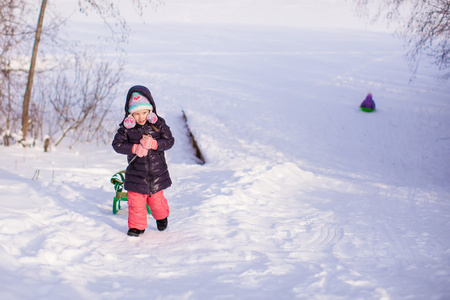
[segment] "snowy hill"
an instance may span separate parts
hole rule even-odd
[[[126,166],[125,157],[115,153],[110,146],[81,145],[72,150],[61,147],[44,154],[41,149],[0,148],[1,207],[0,214],[0,299],[379,299],[449,299],[450,204],[449,171],[450,154],[449,85],[436,79],[434,70],[422,68],[412,83],[400,42],[385,33],[353,30],[313,29],[283,26],[161,23],[135,27],[130,40],[127,70],[129,75],[117,107],[120,116],[127,89],[133,84],[146,84],[152,92],[160,113],[170,125],[177,143],[167,154],[173,185],[166,193],[171,209],[168,231],[158,232],[151,217],[145,234],[138,238],[127,237],[127,209],[112,215],[113,187],[109,181],[112,175]],[[195,164],[181,113],[182,108],[187,113],[189,124],[206,158],[206,165]],[[359,111],[358,107],[369,89],[374,96],[378,111],[370,114]]]

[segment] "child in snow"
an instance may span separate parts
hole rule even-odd
[[[147,226],[147,214],[146,205],[149,205],[152,215],[156,220],[158,231],[164,231],[168,226],[169,207],[162,191],[172,185],[165,158],[164,151],[170,149],[174,144],[174,139],[170,130],[164,119],[157,115],[155,103],[148,88],[139,85],[131,87],[127,94],[125,108],[125,117],[118,130],[112,143],[114,150],[118,153],[128,155],[128,165],[125,175],[124,189],[128,191],[128,205],[129,211],[128,218],[129,236],[138,236],[144,232]]]
[[[369,92],[366,97],[364,101],[362,102],[360,106],[361,110],[367,112],[371,112],[375,110],[375,103],[372,97],[372,94]]]

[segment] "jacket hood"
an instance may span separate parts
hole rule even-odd
[[[131,87],[128,92],[126,97],[125,110],[125,116],[129,115],[128,114],[129,104],[132,93],[137,92],[147,98],[152,106],[153,106],[153,111],[156,115],[157,114],[156,107],[155,103],[150,91],[147,87],[141,85],[138,85]]]

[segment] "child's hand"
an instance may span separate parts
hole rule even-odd
[[[144,148],[143,146],[139,144],[135,144],[133,147],[133,148],[132,152],[138,156],[138,157],[142,157],[147,156],[148,152],[148,149]]]
[[[144,135],[142,139],[140,141],[140,145],[146,149],[150,149],[155,150],[158,148],[158,144],[156,140],[155,140],[150,136],[146,136]]]

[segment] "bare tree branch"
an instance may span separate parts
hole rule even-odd
[[[105,62],[99,62],[87,55],[77,57],[73,68],[59,75],[57,81],[56,88],[49,100],[56,114],[56,122],[59,129],[60,135],[55,144],[56,146],[72,132],[73,142],[84,141],[92,141],[102,129],[105,118],[109,112],[111,104],[115,97],[117,90],[117,86],[121,78],[121,74],[122,64],[114,67],[109,63]]]
[[[372,20],[379,20],[381,19],[400,25],[396,32],[405,42],[408,48],[407,55],[408,59],[413,70],[417,70],[419,63],[424,57],[428,57],[431,61],[440,70],[446,71],[450,69],[450,0],[380,0],[376,1],[362,0],[354,0],[359,10],[360,15],[366,16],[370,15],[370,10],[375,11]],[[443,77],[448,79],[450,76],[450,72],[446,72]]]

